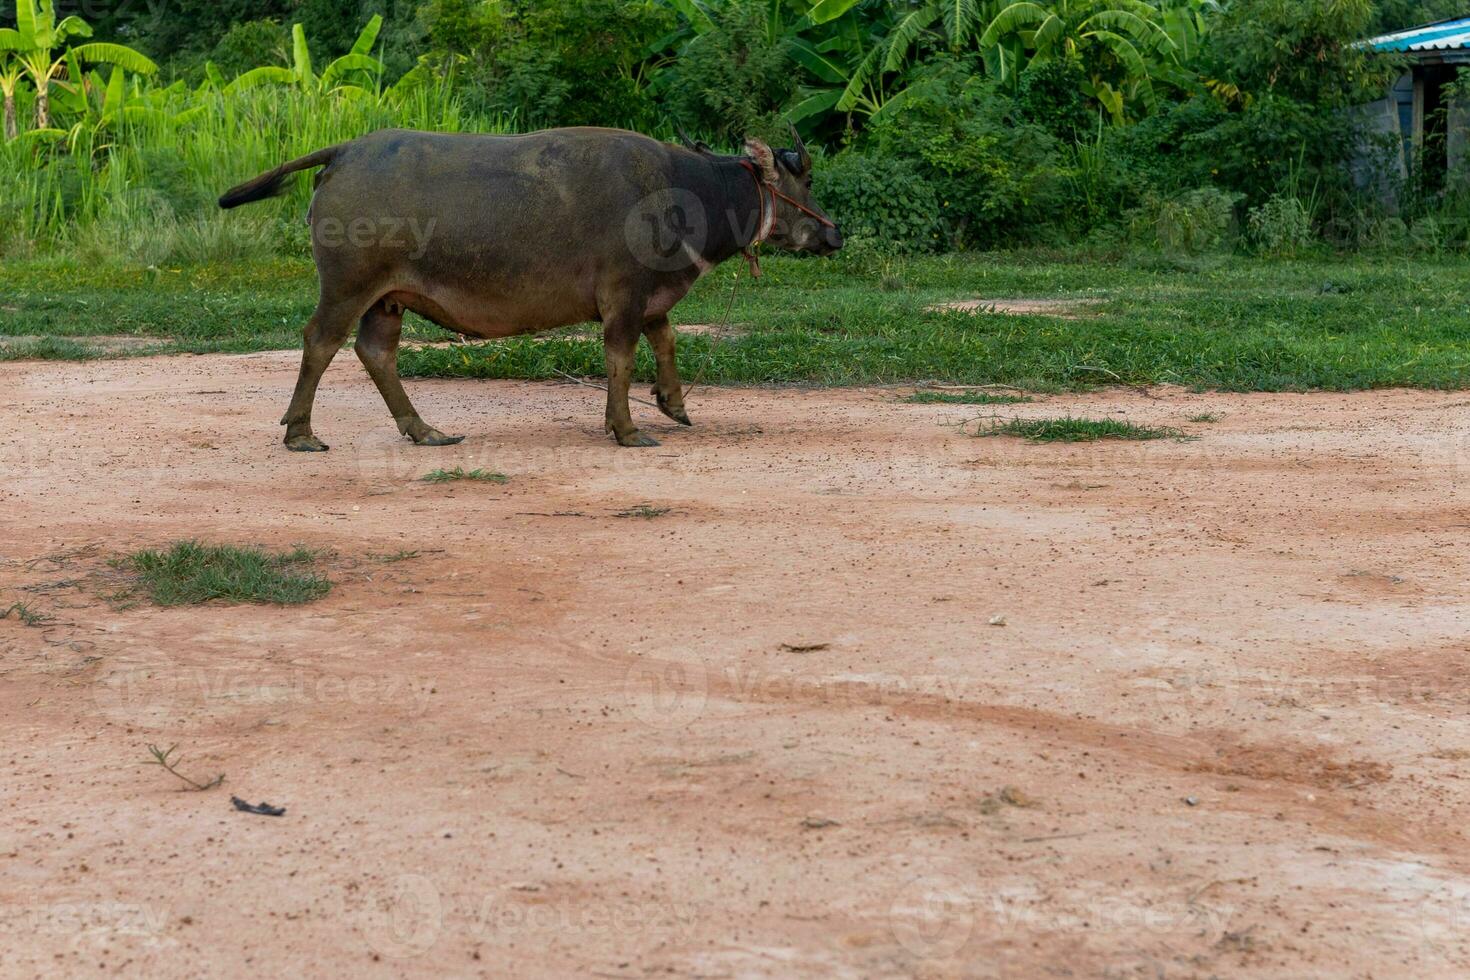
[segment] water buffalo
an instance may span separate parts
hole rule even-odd
[[[656,446],[630,419],[628,394],[638,337],[646,334],[657,361],[656,401],[663,414],[688,426],[668,312],[706,271],[742,252],[759,272],[750,248],[760,243],[825,255],[842,246],[839,229],[810,198],[812,160],[797,135],[792,149],[774,150],[760,140],[746,140],[747,156],[717,156],[701,144],[682,148],[623,130],[571,127],[513,136],[384,130],[302,156],[223,193],[218,204],[227,209],[283,193],[291,173],[320,167],[308,216],[320,286],[319,304],[304,331],[304,354],[297,384],[283,419],[286,447],[302,452],[328,449],[310,427],[314,395],[323,372],[356,323],[356,350],[403,434],[421,446],[458,443],[423,421],[402,388],[396,363],[404,309],[468,337],[497,338],[590,321],[602,322],[608,387],[605,426],[622,446]]]

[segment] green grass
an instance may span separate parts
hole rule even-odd
[[[1221,416],[1215,413],[1200,413],[1188,416],[1187,421],[1197,423],[1214,423],[1220,421]]]
[[[401,99],[340,98],[338,94],[270,86],[225,92],[151,88],[148,113],[98,125],[95,112],[84,122],[69,114],[56,124],[65,129],[77,121],[68,141],[70,152],[41,151],[29,140],[0,141],[0,257],[66,253],[106,262],[122,256],[142,267],[167,268],[181,263],[267,256],[283,247],[308,255],[306,231],[300,219],[313,190],[310,178],[294,180],[283,200],[256,204],[240,215],[221,215],[214,201],[222,190],[301,154],[389,126],[450,131],[506,131],[509,120],[467,113],[446,82],[421,87]]]
[[[669,514],[672,508],[662,507],[656,507],[646,504],[641,504],[616,512],[613,516],[620,518],[634,518],[650,520]]]
[[[369,554],[370,559],[386,564],[391,564],[419,557],[422,553],[416,549],[401,549],[389,553]]]
[[[1173,428],[1140,426],[1126,421],[1109,419],[1088,419],[1068,416],[1049,419],[1012,419],[983,426],[974,433],[978,436],[1012,436],[1023,437],[1034,443],[1069,442],[1090,442],[1105,439],[1134,440],[1153,440],[1169,438],[1182,439],[1184,434]]]
[[[143,550],[116,561],[114,565],[133,576],[133,591],[140,591],[160,607],[197,604],[217,600],[234,603],[300,604],[321,598],[331,589],[330,581],[310,569],[316,558],[313,552],[300,548],[284,554],[273,554],[259,548],[207,545],[193,540],[177,542],[166,550]]]
[[[681,371],[714,384],[844,384],[935,382],[971,385],[1004,384],[1035,391],[1071,390],[1122,382],[1238,391],[1470,386],[1470,288],[1470,259],[1450,257],[1356,256],[1285,261],[1220,255],[1183,266],[1148,255],[1103,255],[1080,251],[920,257],[892,262],[880,271],[858,258],[764,259],[765,277],[752,281],[736,261],[707,276],[674,311],[675,323],[722,323],[733,283],[738,283],[730,321],[742,328],[731,336],[686,335],[678,340]],[[316,296],[315,273],[307,260],[280,258],[219,265],[146,268],[58,259],[10,262],[0,306],[0,335],[62,338],[44,356],[83,356],[87,335],[114,334],[154,338],[168,351],[247,351],[297,348]],[[559,372],[595,377],[605,370],[600,334],[584,326],[528,338],[402,351],[399,364],[403,376],[556,379]],[[1051,297],[1095,300],[1086,319],[927,309],[939,302],[975,297]],[[446,339],[445,331],[410,316],[405,332],[409,338]],[[653,358],[641,344],[635,372],[641,382],[653,378]]]
[[[506,483],[508,478],[504,475],[496,472],[487,471],[479,468],[467,471],[460,467],[456,467],[451,470],[441,469],[436,469],[424,475],[421,479],[424,482],[436,484],[463,480],[481,482]]]
[[[987,405],[1027,403],[1034,400],[1028,396],[992,394],[984,392],[952,392],[918,391],[903,400],[908,403],[919,404],[942,404]]]
[[[0,611],[0,620],[6,619],[13,615],[26,626],[35,627],[44,625],[50,621],[51,617],[37,611],[26,602],[15,602],[8,607]]]

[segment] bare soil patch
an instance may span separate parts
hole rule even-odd
[[[0,713],[6,720],[0,974],[487,976],[1456,976],[1470,968],[1466,685],[1470,422],[1454,393],[1241,395],[1108,391],[1004,408],[1019,417],[1087,416],[1185,428],[1200,440],[1038,445],[962,434],[974,406],[896,404],[888,390],[695,390],[690,430],[636,407],[661,448],[621,450],[601,435],[601,393],[570,384],[420,380],[409,389],[428,421],[468,439],[438,450],[403,443],[354,357],[339,356],[322,385],[315,420],[330,454],[288,454],[276,423],[297,374],[294,353],[0,365],[11,425],[0,447],[0,608],[24,600],[49,621],[0,620]],[[332,592],[305,606],[124,607],[110,598],[107,558],[183,538],[323,552]],[[176,749],[180,773],[221,787],[196,793],[149,761],[148,744]],[[507,483],[421,481],[431,469],[504,472]],[[280,817],[235,810],[229,797],[285,808]]]
[[[1016,298],[994,299],[975,298],[938,304],[927,308],[931,311],[950,310],[964,312],[989,312],[1019,315],[1047,315],[1067,319],[1077,319],[1101,303],[1102,299],[1086,298]]]

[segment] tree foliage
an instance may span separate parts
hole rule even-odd
[[[1207,209],[1214,229],[1221,200],[1240,201],[1238,216],[1295,214],[1283,194],[1322,227],[1373,207],[1351,184],[1347,162],[1366,146],[1346,108],[1379,98],[1403,61],[1376,55],[1359,42],[1373,34],[1460,12],[1460,0],[403,0],[161,0],[100,7],[93,24],[55,10],[52,0],[16,0],[8,27],[0,21],[0,81],[6,141],[47,144],[47,153],[105,153],[108,141],[83,138],[147,119],[168,133],[186,132],[201,105],[217,112],[258,89],[321,104],[397,105],[415,91],[439,92],[455,113],[429,125],[521,130],[557,125],[611,125],[672,137],[676,122],[727,148],[747,135],[775,135],[792,121],[825,155],[847,210],[869,209],[858,226],[906,248],[989,245],[1114,228],[1190,222]],[[891,192],[933,214],[877,206],[875,195]]]

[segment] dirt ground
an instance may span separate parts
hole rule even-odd
[[[2,364],[0,608],[20,600],[53,622],[0,621],[0,711],[5,719],[0,804],[0,975],[270,976],[931,977],[1454,976],[1470,970],[1470,717],[1467,713],[1470,401],[1464,393],[1227,395],[1119,390],[998,408],[901,404],[892,390],[695,390],[688,431],[634,406],[660,449],[620,450],[601,434],[601,393],[567,384],[413,381],[409,390],[430,423],[469,438],[447,450],[403,444],[356,359],[344,351],[323,382],[315,424],[332,453],[294,456],[278,443],[296,354]],[[119,608],[110,556],[183,538],[326,549],[332,594],[306,607]],[[1199,440],[1046,446],[968,436],[958,423],[983,414],[1058,415],[1068,411],[1180,426]],[[179,745],[183,773],[226,783],[197,793],[145,762],[146,744]],[[423,472],[453,465],[505,472],[508,484],[422,484]],[[233,811],[230,795],[287,807],[278,819]],[[656,517],[617,516],[638,504],[668,511]]]

